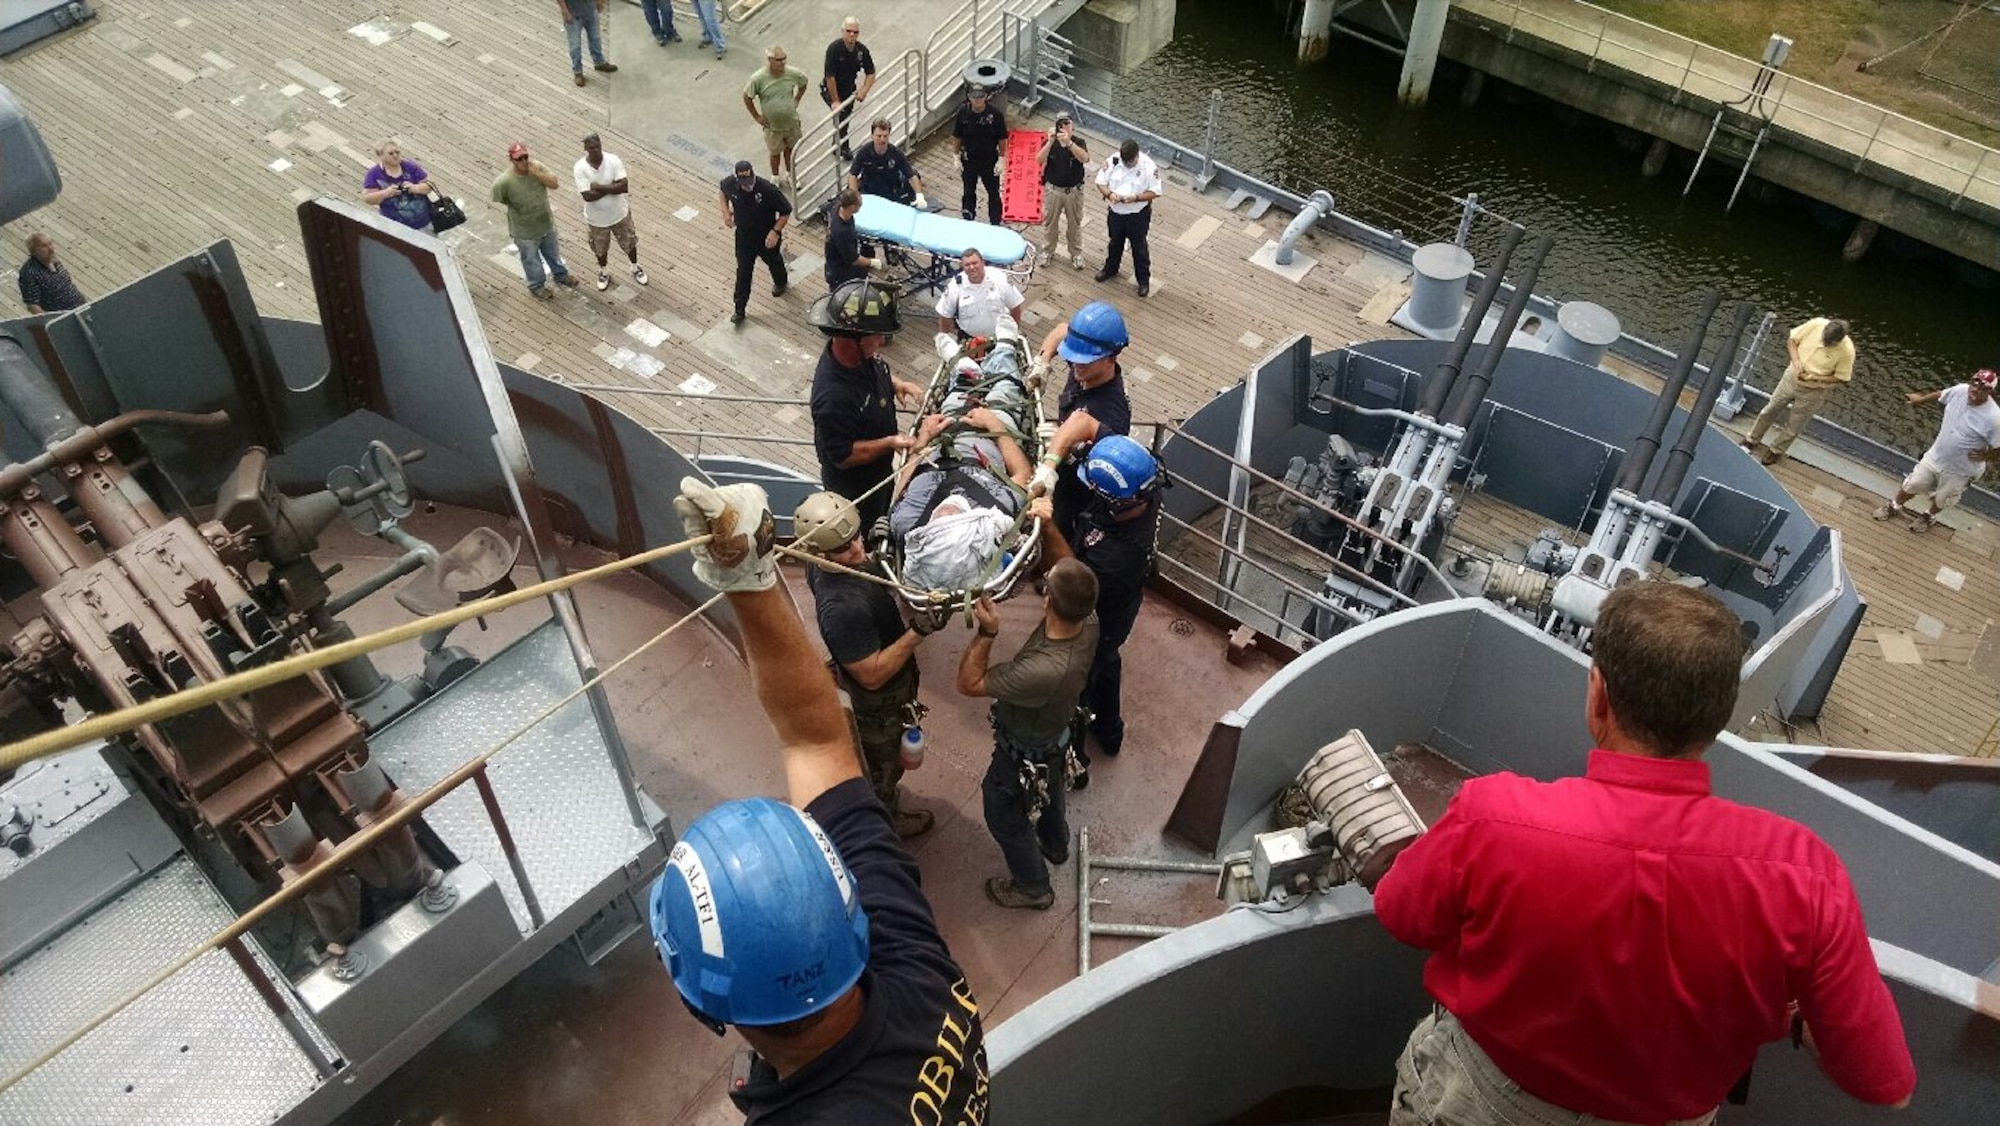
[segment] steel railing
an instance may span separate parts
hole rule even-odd
[[[1966,199],[2000,208],[2000,152],[1973,140],[1783,72],[1761,94],[1755,89],[1761,63],[1579,0],[1457,0],[1460,11],[1497,29],[1510,42],[1519,35],[1531,37],[1584,55],[1590,68],[1601,63],[1649,78],[1689,96],[1719,106],[1762,98],[1758,112],[1779,128],[1810,138],[1854,157],[1854,170],[1871,163],[1919,180],[1950,196],[1953,204]]]

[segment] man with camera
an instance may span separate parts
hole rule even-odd
[[[1044,251],[1053,256],[1065,219],[1068,231],[1067,242],[1072,268],[1082,269],[1083,261],[1080,251],[1080,227],[1083,199],[1083,186],[1089,155],[1085,142],[1075,134],[1072,117],[1066,112],[1059,114],[1038,155],[1045,190]]]

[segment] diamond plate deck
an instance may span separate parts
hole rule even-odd
[[[311,1062],[225,951],[207,953],[0,1096],[0,1122],[58,1126],[107,1126],[118,1123],[198,1122],[209,1125],[268,1123],[309,1093],[319,1080]],[[178,956],[236,918],[189,859],[182,855],[0,976],[0,1071],[10,1074]]]
[[[488,766],[488,774],[546,918],[554,918],[647,846],[652,835],[633,825],[606,744],[586,700],[577,699],[498,754]],[[430,786],[476,754],[492,747],[582,683],[559,625],[552,619],[371,739],[372,752],[407,793]],[[466,785],[437,802],[424,817],[461,858],[475,859],[494,875],[524,935],[533,929],[520,891],[474,786]]]

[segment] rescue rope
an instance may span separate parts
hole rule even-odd
[[[454,608],[327,647],[303,653],[95,717],[0,747],[0,770],[10,769],[99,739],[106,739],[310,672],[320,670],[426,634],[478,618],[705,545],[711,537],[705,535],[658,547],[592,568]]]
[[[200,958],[238,939],[275,910],[296,899],[325,878],[343,869],[346,861],[411,820],[476,775],[495,755],[584,695],[640,655],[722,601],[725,596],[719,592],[598,673],[489,748],[470,759],[388,815],[351,836],[319,863],[177,958],[140,985],[72,1031],[0,1083],[2,1094],[95,1030],[139,998]],[[635,556],[566,578],[576,578],[631,566]],[[706,536],[671,546],[684,548],[708,540]],[[642,554],[655,555],[665,548]]]

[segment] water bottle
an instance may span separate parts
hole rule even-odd
[[[919,726],[912,726],[906,729],[900,743],[900,764],[905,771],[917,770],[923,763],[926,741],[923,729]]]

